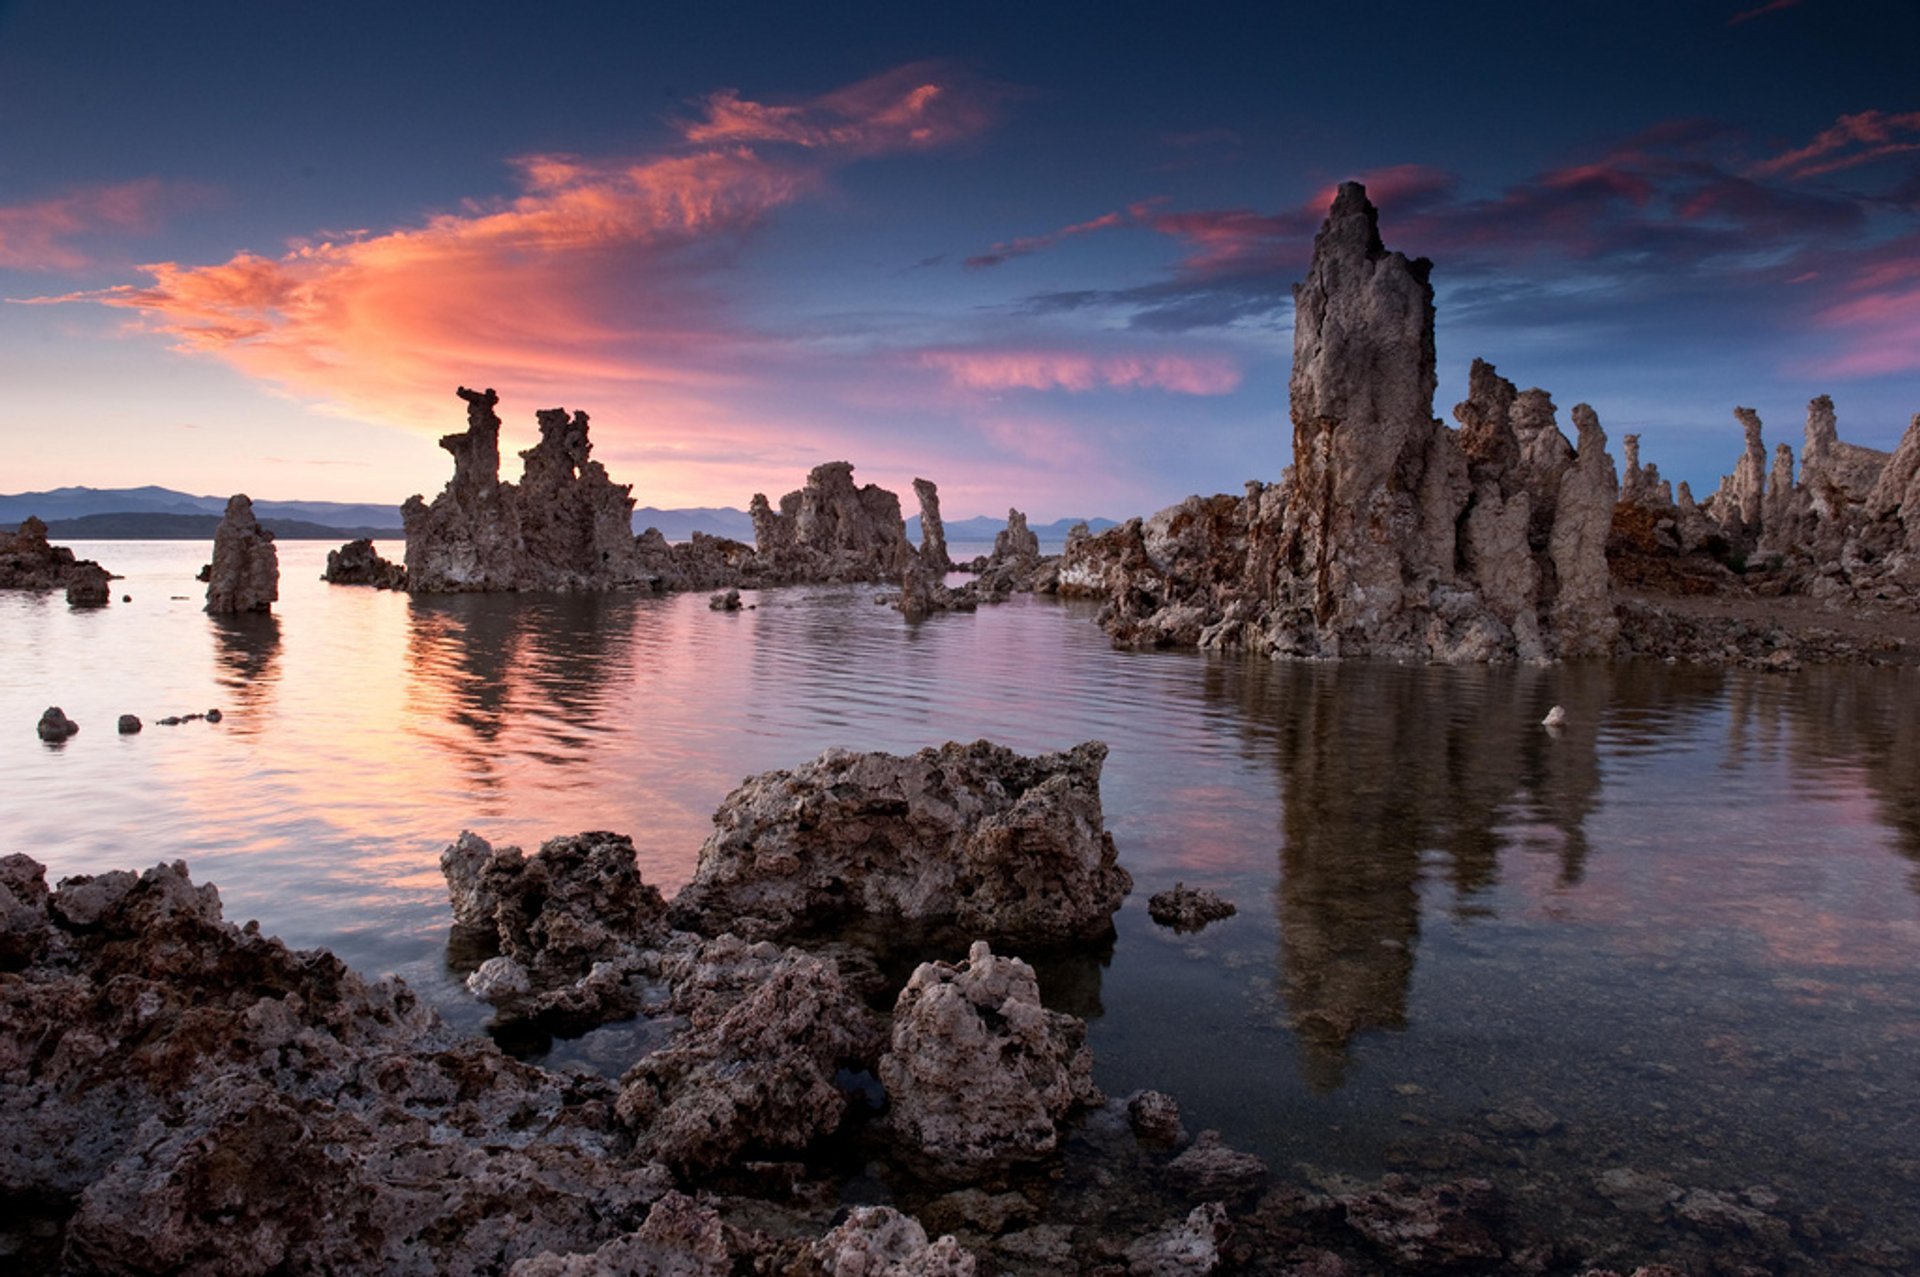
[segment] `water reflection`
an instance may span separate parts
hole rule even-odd
[[[281,619],[267,612],[207,617],[215,640],[215,682],[231,695],[234,706],[246,712],[233,729],[244,734],[259,730],[260,712],[270,708],[280,677],[281,643]]]

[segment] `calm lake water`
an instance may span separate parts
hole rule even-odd
[[[1111,952],[1042,966],[1048,1000],[1088,1018],[1099,1082],[1112,1094],[1152,1086],[1178,1096],[1191,1130],[1213,1125],[1284,1170],[1372,1177],[1392,1168],[1495,1176],[1522,1207],[1561,1212],[1571,1228],[1629,1213],[1598,1181],[1623,1169],[1781,1205],[1814,1252],[1836,1240],[1920,1266],[1920,671],[1839,669],[1780,676],[1663,667],[1454,670],[1381,665],[1291,666],[1197,654],[1113,652],[1085,607],[1036,598],[910,627],[862,587],[761,592],[755,611],[712,613],[702,597],[410,597],[319,583],[325,544],[282,543],[282,600],[273,616],[228,622],[202,615],[198,542],[76,545],[126,577],[106,610],[71,611],[59,597],[0,593],[0,851],[27,851],[58,876],[180,860],[221,889],[229,918],[407,979],[455,1022],[478,1030],[484,1019],[444,964],[449,911],[436,856],[463,827],[522,846],[585,828],[630,833],[647,877],[670,892],[689,878],[713,808],[746,774],[805,761],[830,746],[901,751],[980,736],[1034,752],[1097,737],[1111,746],[1103,787],[1109,825],[1135,882]],[[1241,913],[1192,937],[1153,926],[1145,899],[1178,880],[1219,889]],[[555,1053],[618,1071],[633,1038],[604,1032]],[[47,704],[60,704],[83,730],[63,747],[42,746],[31,727]],[[218,706],[226,720],[160,728],[156,718]],[[1656,1259],[1663,1225],[1647,1225],[1629,1258]],[[1569,712],[1557,737],[1538,725],[1553,704]],[[147,720],[139,736],[114,734],[124,711]]]

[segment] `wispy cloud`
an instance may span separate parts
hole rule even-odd
[[[958,386],[983,391],[1025,390],[1085,393],[1100,389],[1124,390],[1155,389],[1181,394],[1205,396],[1227,394],[1238,388],[1242,374],[1232,361],[1222,356],[1181,354],[1095,354],[1073,351],[1030,349],[930,350],[919,355],[922,365],[942,371]]]
[[[1730,17],[1727,24],[1729,27],[1738,26],[1757,18],[1797,7],[1801,0],[1768,0],[1768,2],[1753,8],[1739,12]]]
[[[1894,113],[1872,110],[1843,116],[1805,145],[1795,148],[1754,166],[1749,172],[1755,177],[1786,176],[1799,179],[1816,177],[1880,161],[1898,155],[1920,152],[1920,112]]]
[[[84,187],[26,203],[0,207],[0,268],[31,271],[76,270],[90,266],[92,257],[74,242],[103,231],[143,232],[153,228],[164,205],[174,196],[169,187],[156,178],[115,184]]]
[[[1111,212],[1040,235],[1022,237],[997,243],[985,252],[964,259],[965,269],[974,270],[996,266],[1014,258],[1025,256],[1050,248],[1067,239],[1127,224],[1129,218],[1118,212]]]

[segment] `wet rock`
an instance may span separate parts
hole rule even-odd
[[[90,560],[77,560],[69,548],[52,545],[48,540],[46,523],[30,515],[13,531],[0,531],[0,589],[41,590],[68,589],[70,604],[83,602],[72,595],[77,582],[83,597],[90,600],[96,588],[104,589],[104,582],[112,578],[100,565]]]
[[[740,592],[736,589],[731,589],[721,593],[716,593],[710,596],[708,605],[710,610],[731,612],[741,610],[742,606]]]
[[[121,735],[137,734],[142,730],[143,724],[138,716],[131,714],[124,714],[118,717],[117,730]]]
[[[1174,1146],[1186,1138],[1186,1132],[1181,1122],[1179,1105],[1173,1097],[1157,1091],[1140,1091],[1127,1100],[1127,1116],[1132,1130],[1141,1141],[1151,1145]]]
[[[701,987],[699,954],[695,955],[674,996],[688,1011],[690,1029],[669,1046],[640,1060],[621,1080],[616,1112],[633,1134],[637,1154],[662,1163],[685,1175],[728,1165],[745,1148],[799,1152],[838,1127],[848,1112],[848,1096],[835,1082],[841,1067],[867,1068],[877,1051],[878,1031],[873,1016],[846,987],[832,961],[793,950],[743,954],[730,936],[716,943],[729,973]]]
[[[1683,1191],[1668,1179],[1631,1168],[1612,1168],[1595,1176],[1594,1189],[1620,1210],[1654,1215],[1681,1197]]]
[[[1005,1231],[1010,1223],[1030,1220],[1034,1212],[1033,1204],[1018,1192],[989,1193],[978,1188],[965,1188],[943,1195],[928,1203],[921,1214],[930,1226],[948,1230],[966,1228],[994,1237]]]
[[[1218,1201],[1196,1207],[1182,1220],[1137,1240],[1126,1248],[1127,1272],[1133,1277],[1182,1277],[1187,1274],[1205,1274],[1215,1272],[1223,1262],[1221,1251],[1233,1232],[1225,1208]]]
[[[364,982],[325,951],[300,952],[222,921],[217,891],[191,881],[182,865],[70,879],[48,894],[38,865],[14,857],[0,863],[0,916],[14,973],[0,983],[0,1108],[9,1114],[8,1138],[0,1141],[0,1184],[30,1198],[61,1202],[70,1214],[59,1271],[390,1272],[500,1271],[538,1250],[587,1251],[634,1224],[665,1187],[658,1170],[632,1166],[616,1156],[623,1140],[607,1119],[613,1088],[588,1076],[564,1078],[514,1063],[489,1045],[452,1035],[399,981]]]
[[[658,890],[642,881],[630,838],[598,831],[548,840],[531,858],[514,846],[497,848],[468,831],[442,852],[441,867],[448,884],[458,938],[466,944],[495,949],[518,967],[476,971],[469,987],[513,1015],[575,1029],[633,1014],[638,1004],[626,989],[626,975],[640,968],[645,950],[665,937],[667,905]]]
[[[598,590],[651,583],[630,528],[634,503],[629,485],[613,483],[602,464],[591,459],[588,414],[557,409],[537,412],[541,441],[522,453],[523,473],[518,485],[500,480],[498,396],[491,390],[476,392],[463,387],[457,392],[468,405],[467,431],[442,437],[439,444],[454,456],[455,475],[430,505],[416,494],[403,505],[408,588],[417,593],[528,590]]]
[[[649,528],[634,541],[641,578],[655,592],[708,590],[736,587],[744,583],[760,583],[754,575],[758,568],[754,549],[745,543],[696,531],[686,543],[669,543],[659,529]]]
[[[1186,888],[1183,882],[1177,882],[1173,889],[1154,894],[1148,902],[1149,915],[1155,922],[1179,931],[1197,931],[1211,922],[1233,916],[1238,910],[1234,904],[1210,890]]]
[[[1098,787],[1106,746],[1090,741],[1063,753],[1026,757],[983,740],[969,745],[950,743],[909,756],[830,750],[802,768],[753,776],[726,798],[714,817],[716,829],[702,846],[694,878],[673,902],[675,924],[710,935],[729,930],[758,938],[856,916],[958,926],[974,934],[1058,941],[1103,937],[1131,884],[1104,826]]]
[[[677,1191],[669,1191],[654,1204],[640,1228],[589,1253],[562,1255],[549,1252],[517,1262],[509,1271],[511,1277],[725,1277],[733,1271],[733,1257],[726,1243],[725,1228],[717,1211]]]
[[[988,1169],[1044,1157],[1056,1149],[1062,1124],[1074,1111],[1102,1100],[1092,1081],[1092,1058],[1084,1043],[1084,1023],[1042,1007],[1034,969],[1016,958],[996,957],[982,940],[962,963],[926,963],[917,968],[895,1005],[890,1051],[880,1061],[879,1075],[892,1101],[889,1122],[896,1139],[930,1175],[964,1179]]]
[[[97,563],[89,561],[75,564],[68,574],[66,589],[66,600],[70,606],[94,607],[108,605],[111,597],[111,575]]]
[[[1235,1197],[1256,1189],[1266,1178],[1268,1169],[1265,1161],[1256,1155],[1235,1150],[1224,1143],[1219,1131],[1210,1129],[1201,1132],[1189,1148],[1168,1165],[1168,1172],[1190,1192],[1201,1197]]]
[[[365,585],[384,590],[407,590],[406,567],[387,560],[378,554],[371,539],[363,538],[346,543],[338,549],[329,552],[322,580],[332,584],[349,585]]]
[[[813,468],[802,488],[784,495],[776,512],[762,493],[754,496],[748,510],[754,521],[758,573],[770,583],[897,581],[916,553],[906,537],[898,496],[873,484],[855,488],[851,463],[836,460]]]
[[[1403,1177],[1389,1176],[1374,1190],[1339,1196],[1336,1203],[1345,1211],[1346,1223],[1394,1263],[1404,1268],[1421,1272],[1476,1266],[1500,1259],[1503,1252],[1492,1231],[1500,1216],[1500,1200],[1489,1181],[1468,1178],[1439,1185],[1417,1186]]]
[[[278,594],[278,561],[272,533],[259,524],[248,496],[238,493],[229,499],[222,521],[216,530],[212,560],[208,567],[206,611],[216,616],[269,611]]]
[[[1486,1114],[1486,1122],[1496,1133],[1507,1136],[1545,1136],[1560,1128],[1560,1119],[1535,1101],[1522,1097]]]
[[[222,721],[224,716],[221,710],[217,708],[207,710],[203,716],[204,720],[210,723],[217,723]]]
[[[56,743],[62,742],[77,734],[79,730],[79,725],[66,716],[61,708],[56,706],[45,710],[37,725],[37,734],[43,742]]]
[[[811,1266],[803,1271],[829,1277],[973,1277],[977,1260],[950,1235],[929,1243],[925,1229],[914,1219],[886,1206],[858,1206],[851,1209],[846,1220],[810,1246],[807,1258]]]

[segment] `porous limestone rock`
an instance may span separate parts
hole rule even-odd
[[[1617,497],[1617,481],[1613,460],[1606,450],[1606,436],[1592,407],[1578,403],[1571,412],[1579,437],[1573,464],[1562,474],[1548,546],[1557,580],[1557,594],[1552,605],[1551,620],[1558,637],[1557,651],[1563,656],[1595,656],[1608,654],[1620,626],[1614,614],[1606,547]]]
[[[1173,1146],[1185,1139],[1186,1133],[1182,1124],[1178,1103],[1173,1097],[1159,1091],[1144,1090],[1127,1098],[1127,1114],[1130,1127],[1141,1141],[1154,1145]]]
[[[494,949],[514,966],[484,966],[469,984],[477,994],[501,1006],[509,1016],[577,1028],[633,1014],[638,1002],[626,991],[626,976],[640,967],[645,951],[665,938],[667,905],[659,891],[642,880],[630,838],[597,831],[550,839],[530,858],[516,846],[494,847],[475,833],[464,832],[442,852],[440,864],[449,887],[457,940],[470,947]]]
[[[57,743],[64,741],[78,733],[79,729],[78,724],[66,716],[61,708],[56,706],[46,709],[37,724],[37,733],[42,742]]]
[[[272,533],[259,524],[248,496],[238,493],[230,498],[221,522],[216,530],[212,560],[209,565],[206,611],[216,616],[269,611],[278,594],[278,561]]]
[[[852,463],[837,460],[814,467],[802,488],[784,495],[776,512],[763,494],[754,494],[749,511],[755,530],[759,573],[771,583],[897,581],[916,552],[907,540],[898,496],[876,485],[854,486]]]
[[[887,1206],[855,1206],[843,1222],[811,1245],[807,1258],[822,1277],[973,1277],[977,1260],[950,1235],[931,1242],[920,1222]]]
[[[327,564],[321,579],[331,584],[371,586],[383,590],[405,590],[407,586],[406,568],[402,565],[393,563],[378,554],[371,539],[363,538],[346,543],[338,549],[328,552]]]
[[[753,547],[741,542],[695,530],[686,542],[670,543],[658,529],[648,528],[635,540],[636,554],[643,581],[656,592],[714,590],[762,583],[757,576],[758,564]]]
[[[690,1028],[670,1045],[641,1059],[622,1077],[616,1112],[633,1133],[637,1154],[658,1161],[685,1175],[728,1165],[745,1149],[799,1152],[840,1126],[849,1104],[835,1077],[842,1066],[870,1067],[880,1043],[875,1018],[848,989],[832,961],[794,949],[779,950],[770,945],[744,948],[731,936],[681,957],[675,979],[675,1005],[688,1015]]]
[[[90,560],[77,560],[70,548],[50,544],[46,524],[36,517],[29,516],[20,523],[15,531],[0,531],[0,589],[44,590],[71,589],[76,578],[84,576],[90,590],[92,581],[111,579],[98,564]]]
[[[978,940],[962,963],[931,962],[917,968],[895,1004],[890,1052],[880,1061],[880,1077],[892,1101],[889,1119],[894,1136],[931,1175],[964,1179],[988,1169],[1044,1157],[1056,1149],[1062,1123],[1082,1106],[1100,1103],[1082,1021],[1043,1008],[1034,969],[1018,959],[993,955],[987,942]]]
[[[1259,1186],[1266,1178],[1268,1171],[1265,1161],[1257,1155],[1234,1149],[1225,1143],[1218,1130],[1208,1129],[1201,1132],[1187,1150],[1167,1165],[1168,1172],[1193,1193],[1203,1197],[1231,1197],[1241,1195]]]
[[[1196,931],[1211,922],[1233,916],[1237,911],[1237,906],[1210,890],[1190,888],[1178,881],[1172,890],[1155,893],[1148,903],[1149,916],[1157,923],[1182,931]]]
[[[623,1159],[624,1136],[610,1120],[612,1085],[587,1075],[563,1077],[512,1062],[490,1044],[451,1033],[398,981],[365,982],[325,951],[298,952],[221,920],[217,891],[192,882],[182,865],[69,879],[48,893],[42,868],[22,856],[0,861],[0,1036],[1,1185],[21,1199],[61,1203],[68,1220],[57,1271],[291,1273],[364,1271],[403,1274],[498,1271],[540,1250],[585,1251],[635,1225],[666,1186],[661,1172]]]
[[[723,592],[716,592],[709,597],[708,605],[710,610],[730,612],[742,610],[741,595],[737,589],[730,589]]]
[[[1393,1263],[1407,1270],[1425,1272],[1477,1267],[1502,1258],[1504,1252],[1493,1232],[1501,1216],[1501,1200],[1488,1180],[1465,1179],[1437,1185],[1418,1185],[1402,1176],[1388,1176],[1372,1189],[1337,1196],[1335,1200],[1344,1211],[1347,1224]]]
[[[96,562],[86,561],[75,564],[68,573],[66,587],[66,601],[73,606],[91,607],[106,606],[110,601],[112,576]]]
[[[942,574],[952,571],[953,565],[948,553],[937,488],[933,481],[915,477],[913,484],[920,508],[921,530],[921,543],[918,554],[918,561],[929,573]]]
[[[401,507],[407,538],[406,565],[408,588],[417,593],[534,590],[596,590],[650,583],[630,527],[634,504],[630,486],[613,483],[602,464],[592,460],[587,413],[553,409],[537,412],[541,441],[521,453],[524,469],[519,485],[500,480],[498,396],[492,389],[479,393],[463,387],[457,393],[468,405],[468,429],[442,437],[439,444],[454,457],[454,476],[430,505],[417,494]]]
[[[1129,1277],[1199,1277],[1216,1271],[1224,1261],[1220,1250],[1232,1236],[1232,1226],[1222,1203],[1210,1202],[1196,1207],[1182,1220],[1172,1221],[1161,1229],[1135,1241],[1125,1251]]]
[[[668,1191],[653,1205],[640,1229],[584,1254],[559,1254],[548,1252],[517,1262],[509,1271],[509,1277],[727,1277],[733,1270],[733,1256],[727,1245],[724,1225],[717,1211],[677,1191]]]
[[[929,748],[910,756],[830,750],[800,768],[752,776],[721,803],[692,880],[672,902],[676,924],[709,935],[730,929],[757,938],[858,916],[932,925],[954,924],[974,935],[1013,936],[1040,941],[1087,939],[1111,933],[1111,915],[1132,885],[1105,828],[1098,786],[1106,745],[1088,741],[1066,752],[1028,757],[986,741]]]
[[[1030,530],[1024,513],[1010,507],[1006,527],[996,534],[991,559],[996,562],[1030,563],[1039,559],[1040,549],[1037,535]]]

